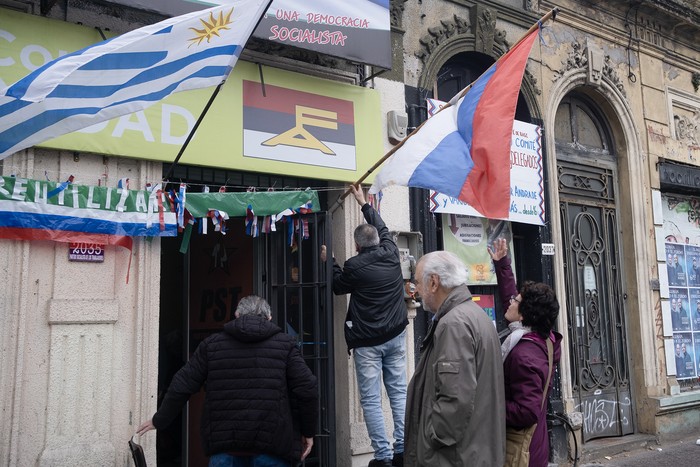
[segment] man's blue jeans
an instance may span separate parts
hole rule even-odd
[[[227,454],[216,454],[210,457],[209,467],[290,467],[290,463],[283,459],[274,456],[261,454],[260,455],[244,456],[235,456]]]
[[[393,451],[397,453],[404,452],[404,425],[406,394],[406,330],[399,335],[384,344],[372,347],[360,347],[353,350],[361,403],[366,425],[376,459],[392,459],[393,455],[390,443],[385,431],[384,419],[381,404],[381,382],[383,374],[384,385],[390,402],[394,424],[394,431],[393,436],[395,440]]]

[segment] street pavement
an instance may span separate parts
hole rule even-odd
[[[688,438],[683,440],[652,446],[594,460],[579,464],[579,467],[591,467],[603,465],[609,466],[630,467],[685,467],[700,466],[700,445],[696,444],[700,439],[694,438]],[[700,436],[700,426],[699,428],[698,436]]]

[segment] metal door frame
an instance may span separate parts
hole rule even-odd
[[[299,345],[305,360],[318,379],[319,391],[318,423],[319,431],[315,434],[313,453],[303,462],[304,466],[336,466],[335,425],[334,360],[334,336],[331,279],[332,269],[320,260],[320,245],[332,245],[330,216],[325,212],[299,215],[300,228],[294,230],[295,252],[291,246],[286,223],[277,225],[285,227],[280,231],[264,235],[260,242],[256,242],[256,290],[268,299],[273,311],[273,319],[287,332],[293,330],[288,327],[293,320],[299,336]],[[290,297],[297,297],[296,309],[290,305]],[[295,281],[291,271],[292,267],[297,268]],[[293,254],[299,260],[293,264]]]

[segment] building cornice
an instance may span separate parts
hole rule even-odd
[[[559,1],[542,0],[539,7],[544,11],[556,6],[562,11],[556,20],[582,30],[594,32],[597,36],[602,36],[619,43],[632,41],[632,46],[637,50],[642,43],[645,48],[658,50],[663,56],[671,53],[681,54],[683,53],[669,49],[672,44],[681,46],[690,51],[698,49],[697,38],[700,33],[700,7],[686,7],[684,16],[680,12],[685,0],[641,0],[634,3],[624,0],[611,0],[594,4],[580,1],[563,2]],[[601,17],[605,17],[605,21],[596,21]],[[694,58],[696,63],[700,58]]]

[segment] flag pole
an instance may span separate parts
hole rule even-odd
[[[186,139],[176,157],[172,163],[168,171],[163,180],[167,180],[172,174],[175,168],[201,122],[208,111],[223,85],[226,81],[227,74],[222,81],[218,84],[201,113],[198,119]],[[255,27],[250,31],[255,31],[266,14],[273,0],[268,0],[267,5],[258,19]],[[261,77],[262,75],[262,69],[261,71]],[[264,88],[264,82],[263,84],[263,90]]]
[[[167,181],[172,174],[181,157],[189,144],[197,129],[219,92],[225,82],[225,80],[218,84],[198,118],[179,151],[176,157],[172,163],[167,173],[162,179]]]
[[[427,120],[425,120],[409,134],[366,171],[353,185],[360,189],[360,184],[375,170],[389,158],[398,150],[399,150],[408,139],[420,130]],[[510,49],[512,50],[538,28],[550,19],[554,20],[559,10],[556,6],[528,29],[523,35]],[[342,204],[344,200],[351,192],[347,188],[342,195],[337,199],[335,204],[330,210],[331,215]],[[461,99],[468,91],[475,80],[459,92],[457,100]],[[453,105],[449,102],[441,108],[436,114]]]

